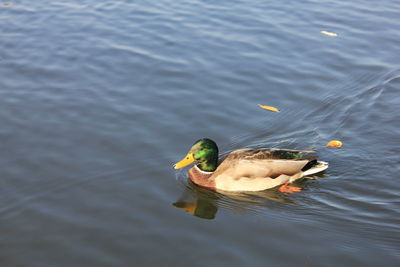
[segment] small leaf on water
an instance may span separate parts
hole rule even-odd
[[[335,33],[322,30],[321,29],[320,33],[325,35],[333,37],[337,37],[338,35]]]
[[[259,107],[264,109],[276,112],[280,112],[280,111],[279,109],[275,107],[269,106],[258,104]]]
[[[343,143],[341,141],[337,140],[331,140],[333,141],[329,141],[326,146],[329,147],[335,147],[339,148],[342,147]]]

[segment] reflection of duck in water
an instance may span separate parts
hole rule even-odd
[[[314,151],[287,150],[277,149],[244,149],[233,151],[223,160],[218,165],[218,148],[215,142],[206,138],[198,141],[194,144],[184,159],[174,165],[175,169],[183,168],[193,162],[198,164],[189,169],[189,178],[196,184],[210,189],[228,191],[260,191],[282,185],[279,189],[282,192],[289,193],[302,190],[301,188],[287,185],[305,176],[321,172],[329,167],[327,162],[317,161],[316,155],[309,155],[316,152]]]
[[[174,206],[183,210],[195,216],[205,219],[214,219],[218,209],[216,205],[211,201],[202,199],[198,199],[194,202],[180,201],[173,203]]]
[[[268,203],[268,199],[274,202],[287,203],[294,203],[293,201],[287,198],[281,193],[276,190],[272,190],[252,192],[227,192],[223,195],[216,192],[205,189],[190,182],[179,199],[173,205],[191,214],[191,215],[205,219],[214,219],[220,206],[224,208],[240,214],[265,209],[273,202]]]
[[[206,219],[214,219],[218,209],[217,205],[218,195],[212,191],[206,190],[199,187],[191,183],[185,188],[184,192],[179,200],[173,203],[174,206],[183,210],[195,216]]]

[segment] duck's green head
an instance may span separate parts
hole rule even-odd
[[[204,171],[212,172],[216,170],[218,162],[218,148],[215,142],[208,138],[204,138],[195,142],[188,153],[185,158],[174,165],[174,169],[179,169],[184,167],[194,162],[196,162],[199,168]]]

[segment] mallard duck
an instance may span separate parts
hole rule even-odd
[[[291,183],[305,176],[321,172],[328,168],[328,162],[317,161],[316,151],[294,150],[270,149],[263,148],[259,149],[244,149],[236,150],[228,154],[225,159],[219,162],[218,148],[215,142],[209,138],[204,138],[195,142],[186,156],[174,165],[174,169],[180,169],[194,162],[198,163],[188,170],[188,174],[191,181],[200,186],[215,190],[232,191],[259,191],[276,187],[282,185],[278,190],[282,192],[289,193],[300,191],[301,188],[288,185]]]

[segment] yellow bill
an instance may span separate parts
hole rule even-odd
[[[188,153],[185,157],[185,158],[175,164],[174,167],[175,169],[179,169],[184,167],[194,162],[195,160],[192,153]]]
[[[260,108],[276,112],[280,112],[280,111],[279,109],[275,107],[269,106],[258,104],[258,105]]]

